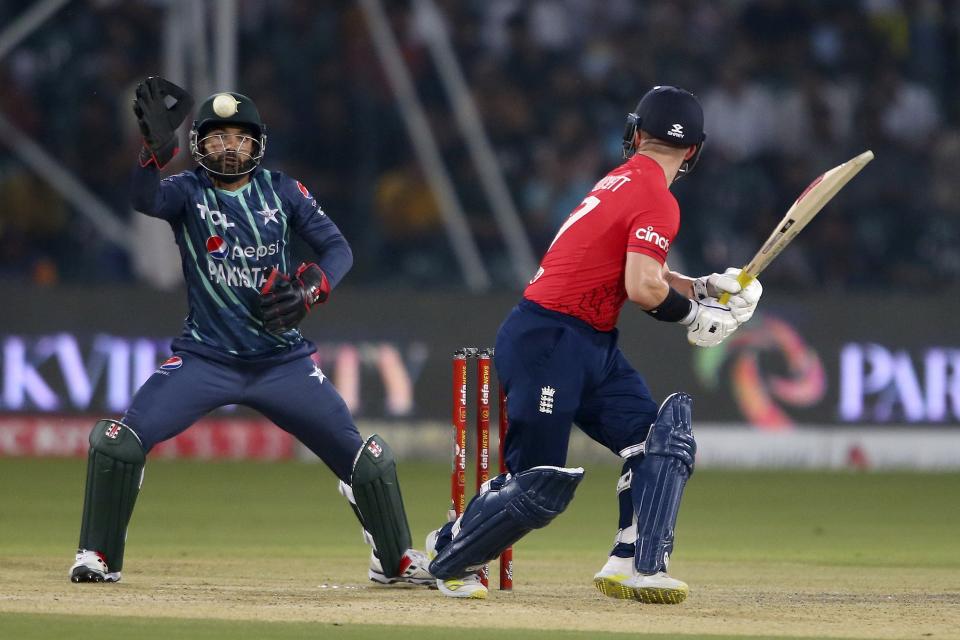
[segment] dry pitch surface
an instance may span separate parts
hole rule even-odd
[[[78,530],[85,461],[0,461],[0,477],[17,479],[0,494],[0,640],[16,637],[4,629],[25,629],[28,638],[64,637],[71,618],[29,618],[17,614],[84,616],[102,638],[112,615],[141,623],[136,638],[227,638],[228,622],[247,624],[257,632],[242,637],[294,637],[275,633],[279,622],[303,622],[303,637],[320,637],[367,624],[353,637],[523,638],[521,629],[580,632],[579,637],[603,637],[606,633],[667,634],[691,639],[711,636],[910,639],[960,639],[960,515],[951,507],[960,493],[960,475],[697,472],[687,491],[681,513],[673,574],[691,583],[690,599],[678,606],[655,606],[607,599],[590,582],[612,540],[616,519],[613,492],[619,468],[591,468],[568,512],[545,529],[528,535],[516,548],[516,589],[511,594],[493,590],[488,601],[458,602],[421,587],[381,587],[366,581],[366,551],[350,511],[335,491],[332,476],[317,465],[152,463],[130,530],[123,582],[109,585],[71,585],[66,576]],[[416,544],[445,507],[449,473],[447,465],[407,464],[400,471]],[[221,634],[172,633],[179,621],[208,620]],[[59,632],[45,634],[47,623]]]
[[[594,590],[581,567],[558,567],[550,562],[525,563],[522,570],[530,576],[519,580],[513,593],[493,591],[486,602],[452,601],[428,589],[402,586],[380,587],[359,579],[365,565],[355,560],[333,563],[344,568],[337,571],[290,561],[277,562],[264,558],[212,563],[146,561],[115,585],[73,585],[66,580],[64,563],[39,562],[24,564],[12,558],[3,558],[6,579],[0,589],[0,612],[201,619],[439,626],[465,629],[500,628],[659,633],[702,635],[787,636],[851,638],[960,638],[960,594],[956,590],[956,576],[948,571],[897,569],[850,570],[787,565],[739,567],[728,564],[685,564],[681,574],[693,585],[690,599],[680,606],[654,606],[611,600]]]

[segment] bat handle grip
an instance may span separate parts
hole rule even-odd
[[[737,280],[741,287],[745,287],[755,280],[755,276],[751,275],[744,269],[738,274]],[[729,293],[723,293],[718,300],[720,304],[725,305],[728,303],[731,296]]]

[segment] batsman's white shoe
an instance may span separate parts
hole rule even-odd
[[[121,578],[121,572],[110,572],[104,557],[100,552],[81,549],[76,554],[76,559],[69,572],[69,576],[72,582],[76,583],[87,582],[119,582]]]
[[[426,553],[409,548],[402,558],[399,569],[399,576],[386,576],[379,559],[375,553],[371,552],[370,563],[368,574],[369,580],[382,584],[407,583],[417,585],[435,586],[435,578],[428,572],[429,560]]]
[[[455,598],[486,599],[488,595],[488,589],[481,581],[480,575],[475,573],[461,579],[436,580],[438,590],[445,596]]]
[[[666,572],[659,572],[649,575],[639,574],[634,570],[632,558],[620,558],[611,556],[601,570],[594,577],[594,586],[606,596],[618,599],[633,600],[648,604],[679,604],[685,600],[689,592],[688,584],[669,576]]]
[[[437,589],[445,596],[454,598],[477,599],[486,599],[488,594],[488,588],[483,584],[479,575],[475,573],[460,579],[452,579],[446,580],[436,579]],[[436,557],[436,541],[439,530],[434,530],[428,534],[426,541],[427,556],[431,560]]]
[[[623,558],[614,556],[610,556],[604,566],[594,577],[594,583],[597,588],[606,595],[609,595],[608,590],[618,589],[623,583],[634,575],[633,558]]]

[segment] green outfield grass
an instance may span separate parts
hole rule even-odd
[[[954,605],[960,591],[960,580],[943,576],[960,575],[960,510],[956,509],[960,474],[788,473],[698,471],[688,486],[679,521],[673,572],[696,583],[718,584],[731,568],[746,567],[770,583],[797,581],[797,589],[820,589],[814,577],[808,585],[803,577],[827,568],[865,576],[867,590],[880,588],[876,581],[903,569],[935,575],[936,596]],[[336,480],[322,465],[298,463],[275,464],[172,462],[150,462],[129,534],[124,582],[146,582],[168,558],[176,566],[209,567],[215,583],[218,571],[240,576],[245,557],[256,567],[304,568],[313,579],[309,589],[348,573],[361,582],[366,570],[366,551],[351,512],[336,491]],[[6,567],[26,566],[34,578],[68,594],[82,587],[67,584],[66,573],[78,535],[85,461],[0,459],[4,490],[0,498],[0,559]],[[547,581],[587,579],[602,563],[616,529],[614,489],[619,467],[590,467],[571,508],[548,528],[530,535],[516,547],[517,592],[507,597],[516,601]],[[371,620],[372,626],[258,621],[247,622],[139,617],[134,609],[99,629],[118,629],[117,638],[221,638],[382,637],[382,620]],[[449,467],[435,464],[402,463],[399,473],[417,546],[426,532],[443,522],[448,499]],[[40,607],[26,612],[31,601],[28,587],[8,584],[0,590],[0,638],[66,638],[77,620]],[[545,637],[599,637],[592,632],[526,631],[497,636],[464,634],[462,630],[406,626],[391,628],[390,638]],[[750,583],[743,575],[730,576],[739,588]],[[713,636],[687,635],[683,638],[725,637],[721,626]],[[5,608],[4,601],[20,603],[21,610]],[[168,587],[177,580],[175,574],[161,580]]]
[[[341,640],[360,640],[372,638],[395,640],[492,640],[498,636],[488,630],[456,630],[418,626],[395,628],[386,633],[382,625],[357,625],[346,627],[329,624],[323,625],[308,623],[269,623],[183,620],[149,619],[128,620],[120,618],[111,620],[110,625],[97,633],[96,637],[103,640],[141,638],[187,638],[191,640],[231,640],[248,639],[299,640],[326,638]],[[42,640],[75,637],[77,619],[60,615],[0,615],[0,628],[11,637],[20,640]],[[581,632],[557,630],[541,631],[523,631],[511,630],[509,637],[525,640],[586,640],[597,637],[596,632]],[[645,634],[643,640],[673,640],[678,636],[670,634]],[[709,640],[734,640],[740,636],[711,636]],[[622,638],[636,637],[636,633],[606,634]],[[777,640],[798,640],[795,638],[780,636]]]

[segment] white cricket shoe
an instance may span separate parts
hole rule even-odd
[[[403,555],[399,568],[399,576],[386,576],[378,557],[371,550],[370,563],[368,574],[369,579],[380,584],[406,583],[434,587],[435,579],[429,572],[428,567],[430,561],[426,553],[409,548]]]
[[[105,557],[100,552],[81,549],[76,554],[76,561],[71,567],[68,574],[72,582],[76,583],[87,582],[119,582],[121,578],[121,572],[109,572]]]
[[[447,597],[476,599],[486,599],[488,595],[488,588],[482,583],[479,573],[474,573],[460,579],[455,579],[445,580],[437,579],[436,582],[438,590]]]
[[[454,598],[487,599],[488,589],[482,582],[479,573],[474,573],[462,578],[445,580],[436,579],[437,589],[445,596]],[[436,557],[436,542],[439,531],[435,530],[427,534],[426,543],[427,554],[430,561]]]
[[[640,574],[635,571],[632,558],[622,558],[611,556],[601,570],[594,577],[594,586],[606,596],[618,599],[633,600],[648,604],[679,604],[685,600],[689,592],[688,584],[669,576],[666,572],[658,572],[650,575]]]

